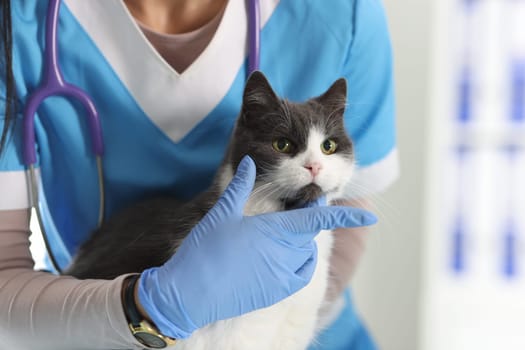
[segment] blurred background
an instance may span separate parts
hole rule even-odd
[[[370,236],[366,253],[353,282],[356,304],[380,347],[386,350],[444,350],[525,349],[525,257],[523,244],[525,235],[525,154],[525,0],[383,0],[388,17],[395,57],[398,139],[402,176],[388,191],[375,197],[375,202],[380,221]]]

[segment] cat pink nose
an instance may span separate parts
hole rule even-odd
[[[308,170],[309,170],[313,177],[317,176],[319,173],[322,167],[320,163],[314,162],[304,165],[304,167]]]

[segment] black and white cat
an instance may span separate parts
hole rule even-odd
[[[322,95],[302,103],[294,103],[278,98],[262,73],[256,72],[249,77],[244,92],[242,109],[224,160],[210,189],[188,203],[181,203],[172,198],[158,198],[140,203],[118,214],[107,222],[83,245],[66,273],[81,278],[112,278],[125,273],[140,272],[149,267],[161,265],[171,257],[187,234],[215,203],[231,179],[237,166],[244,155],[250,155],[257,165],[256,184],[245,208],[245,215],[251,215],[299,207],[325,194],[329,200],[343,197],[353,172],[355,163],[352,144],[344,128],[343,117],[346,101],[346,81],[340,78]],[[331,232],[323,231],[316,238],[318,250],[318,262],[311,282],[303,289],[275,305],[234,318],[216,322],[196,331],[187,339],[179,341],[173,349],[210,350],[305,350],[319,329],[319,312],[324,300],[329,278],[328,266],[333,242]]]

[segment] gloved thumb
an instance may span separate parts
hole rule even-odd
[[[256,169],[254,161],[248,156],[244,156],[239,164],[236,172],[232,180],[218,201],[214,208],[218,215],[223,215],[242,214],[245,205],[253,189],[256,175]]]

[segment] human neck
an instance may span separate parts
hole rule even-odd
[[[214,18],[224,7],[228,0],[128,0],[124,0],[124,2],[135,19],[156,32],[167,34],[179,34],[193,31],[203,26]]]

